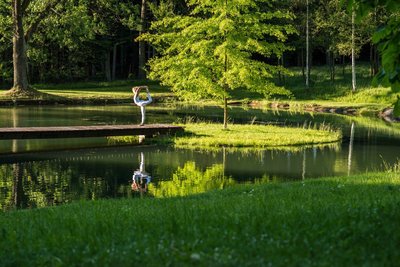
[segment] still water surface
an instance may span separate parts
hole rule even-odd
[[[18,207],[26,208],[47,206],[71,202],[75,200],[124,197],[167,197],[192,194],[242,183],[264,183],[272,181],[295,180],[325,176],[345,175],[385,169],[385,165],[395,164],[400,157],[400,125],[392,125],[376,119],[327,114],[316,114],[288,112],[254,109],[245,109],[238,107],[231,109],[230,114],[234,123],[252,122],[305,127],[318,127],[322,125],[342,129],[344,142],[324,147],[299,148],[284,150],[235,150],[222,148],[214,151],[204,151],[154,146],[117,146],[107,138],[84,138],[76,139],[0,141],[0,210],[6,210]],[[129,105],[118,106],[34,107],[0,108],[0,127],[117,124],[134,124],[139,122],[139,113],[136,107]],[[217,121],[221,119],[221,109],[210,107],[155,107],[147,109],[148,123],[159,122],[168,123],[189,120],[210,120]],[[136,179],[132,178],[136,170]]]

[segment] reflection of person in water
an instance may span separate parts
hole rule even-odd
[[[132,179],[132,184],[131,186],[133,191],[137,191],[138,192],[143,193],[147,192],[148,186],[151,180],[151,176],[145,171],[145,160],[143,152],[141,152],[140,157],[140,165],[139,170],[134,171],[134,173]]]
[[[141,119],[141,124],[139,125],[144,125],[145,117],[145,106],[151,103],[152,102],[152,98],[150,95],[149,90],[147,86],[140,86],[136,87],[133,87],[132,90],[134,94],[133,101],[134,99],[134,103],[140,107],[141,111],[142,118]],[[140,99],[140,90],[142,89],[146,89],[147,95],[147,100],[144,100]]]

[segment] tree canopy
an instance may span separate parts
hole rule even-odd
[[[150,78],[160,80],[164,84],[169,86],[180,96],[193,99],[210,98],[218,99],[223,103],[226,114],[226,102],[230,91],[239,88],[244,88],[262,93],[267,97],[275,94],[288,95],[288,91],[274,84],[271,79],[279,72],[287,72],[283,67],[271,64],[266,59],[274,57],[278,58],[282,57],[283,52],[289,49],[284,43],[290,34],[294,34],[296,31],[292,24],[287,23],[293,16],[288,12],[281,11],[273,7],[274,1],[262,0],[249,0],[245,1],[231,0],[207,1],[191,0],[187,2],[191,10],[188,15],[177,15],[166,17],[158,21],[153,22],[150,29],[151,33],[144,34],[139,38],[149,42],[156,47],[159,55],[149,61],[150,69]],[[227,119],[224,115],[224,124],[226,127]]]
[[[386,24],[380,26],[375,32],[372,37],[372,41],[378,45],[378,48],[382,55],[382,67],[379,74],[377,76],[375,81],[391,87],[393,91],[397,93],[400,92],[400,12],[400,3],[396,0],[347,0],[348,7],[356,9],[359,21],[360,20],[365,17],[378,7],[383,6],[392,12]],[[394,111],[396,115],[400,115],[400,99],[398,96]]]
[[[293,0],[219,0],[215,1],[177,0],[108,0],[5,0],[0,2],[0,88],[11,89],[15,80],[14,63],[19,61],[17,71],[26,68],[27,78],[24,84],[86,80],[107,80],[137,78],[143,62],[149,62],[150,78],[160,79],[163,83],[172,86],[179,96],[194,99],[213,98],[225,103],[236,89],[245,89],[260,93],[266,97],[279,94],[290,95],[288,91],[274,84],[274,80],[284,86],[285,67],[300,66],[305,80],[305,62],[309,62],[307,69],[313,71],[314,66],[326,64],[331,75],[331,80],[335,83],[335,64],[342,62],[344,78],[346,64],[349,60],[352,48],[350,11],[346,13],[345,7],[354,3],[355,9],[359,22],[356,26],[354,50],[358,61],[369,61],[372,76],[382,67],[376,81],[385,86],[391,86],[394,92],[399,92],[399,5],[397,0],[311,0],[307,1]],[[152,26],[149,33],[140,37],[144,44],[140,46],[136,38],[142,29],[144,23]],[[18,6],[23,18],[19,23],[13,22],[13,10]],[[13,45],[13,39],[16,35],[15,25],[19,25],[21,40]],[[18,44],[19,57],[13,57],[14,50],[13,46]],[[315,78],[311,76],[309,83],[312,91]],[[309,38],[306,38],[306,25],[309,25]],[[145,18],[140,17],[142,9],[146,14]],[[306,57],[305,48],[310,52]],[[340,1],[347,2],[342,7]]]

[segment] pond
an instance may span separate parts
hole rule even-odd
[[[266,149],[259,150],[222,148],[210,151],[185,149],[160,146],[120,145],[108,138],[93,138],[38,140],[18,140],[0,141],[0,209],[29,208],[57,205],[83,199],[115,198],[124,197],[165,197],[182,196],[234,185],[240,183],[267,183],[273,181],[286,181],[329,176],[344,175],[383,170],[399,161],[400,125],[390,124],[378,119],[328,114],[320,114],[232,107],[229,112],[233,122],[283,125],[297,127],[318,127],[323,124],[343,131],[343,141],[337,144],[321,147],[295,148],[282,150]],[[117,105],[113,106],[68,106],[0,108],[0,127],[117,124],[136,124],[140,121],[138,109],[131,105]],[[159,106],[147,108],[147,123],[161,122],[166,123],[189,121],[220,121],[222,117],[221,108],[212,107],[173,106]]]

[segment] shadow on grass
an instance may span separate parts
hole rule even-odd
[[[32,87],[31,87],[27,90],[19,90],[11,89],[1,93],[0,95],[0,99],[5,100],[17,101],[18,100],[38,100],[51,101],[55,101],[66,100],[66,98],[64,97],[54,95],[42,92],[39,91]]]

